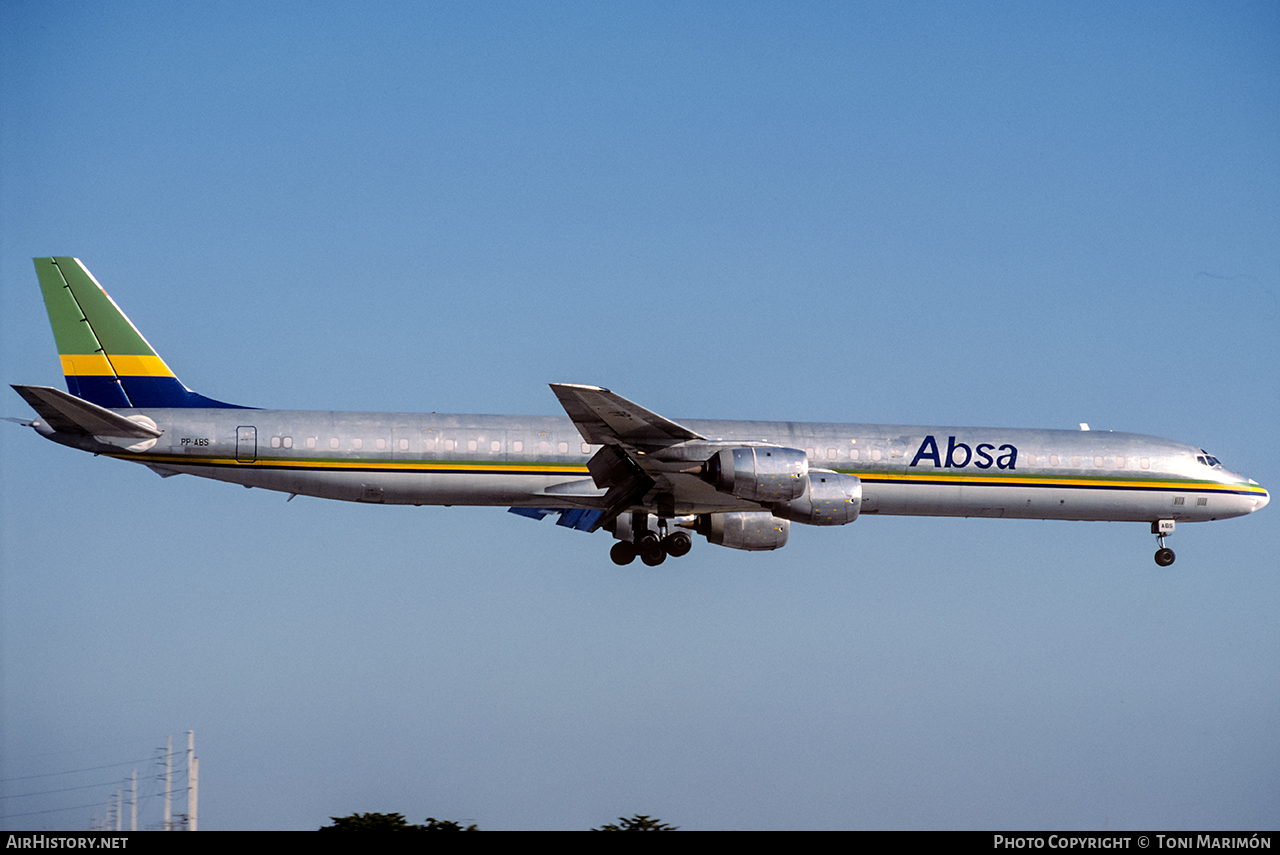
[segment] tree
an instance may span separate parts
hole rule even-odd
[[[321,827],[320,831],[333,830],[342,830],[346,831],[355,830],[380,831],[416,830],[421,827],[408,825],[404,817],[398,813],[383,814],[379,813],[371,813],[361,814],[357,812],[349,816],[341,817],[330,817],[334,825]]]
[[[607,824],[592,831],[676,831],[679,827],[668,825],[655,818],[644,815],[637,814],[630,818],[624,818],[620,817],[617,825]]]
[[[458,822],[428,817],[425,825],[409,825],[402,814],[396,813],[385,814],[377,813],[362,814],[356,813],[350,816],[332,818],[334,825],[321,827],[319,831],[336,830],[399,831],[478,831],[476,824],[464,827]]]
[[[473,824],[464,828],[459,822],[444,820],[438,820],[428,816],[426,825],[417,827],[422,830],[427,831],[477,831],[479,827]]]

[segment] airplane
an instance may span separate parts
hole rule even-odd
[[[1156,437],[1118,432],[964,427],[667,419],[600,386],[551,383],[567,417],[269,410],[222,403],[187,389],[76,257],[48,257],[33,259],[63,368],[67,392],[49,386],[13,385],[39,417],[22,423],[58,444],[144,465],[163,477],[186,474],[291,494],[367,503],[498,506],[537,520],[556,513],[561,527],[612,533],[611,560],[623,566],[638,558],[651,567],[689,553],[695,533],[713,544],[746,551],[775,550],[788,542],[790,523],[841,527],[863,516],[893,515],[1147,522],[1159,542],[1154,561],[1164,568],[1176,559],[1164,542],[1177,523],[1224,519],[1256,512],[1269,502],[1269,493],[1255,481],[1231,471],[1205,449]]]

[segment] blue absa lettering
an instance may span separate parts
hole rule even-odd
[[[963,469],[971,464],[980,469],[990,469],[993,465],[999,469],[1015,470],[1017,459],[1017,448],[1010,444],[999,445],[998,450],[994,444],[985,442],[972,446],[966,443],[957,441],[957,436],[948,436],[945,458],[935,437],[931,435],[926,435],[908,467],[917,467],[923,462],[931,462],[935,468]],[[993,450],[999,451],[996,455],[991,454]]]

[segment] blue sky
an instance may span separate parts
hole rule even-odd
[[[546,382],[600,383],[667,416],[1123,429],[1197,443],[1274,490],[1280,381],[1280,12],[1274,4],[416,4],[9,3],[0,8],[0,345],[4,382],[62,384],[30,257],[78,255],[190,387],[218,399],[276,408],[559,414]],[[706,545],[656,570],[608,563],[608,540],[486,509],[364,507],[246,490],[77,454],[11,424],[0,430],[0,814],[6,827],[85,828],[136,761],[194,728],[201,762],[201,828],[306,829],[358,810],[465,819],[486,828],[585,828],[639,811],[687,828],[1275,828],[1280,815],[1280,652],[1277,512],[1177,530],[1178,564],[1160,570],[1144,525],[870,518],[836,531],[795,527],[785,550],[753,555]],[[3,415],[30,415],[13,393]],[[151,796],[140,821],[160,820]]]

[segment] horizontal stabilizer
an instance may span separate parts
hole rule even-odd
[[[14,389],[32,406],[46,423],[56,431],[64,433],[126,438],[153,439],[160,437],[162,432],[75,396],[51,387],[14,385]]]

